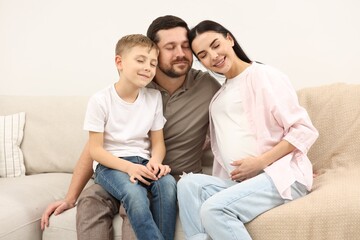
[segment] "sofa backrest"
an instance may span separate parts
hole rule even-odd
[[[360,167],[360,84],[354,84],[336,83],[322,86],[303,89],[298,91],[299,102],[307,110],[314,125],[319,130],[319,138],[311,148],[308,155],[313,164],[315,171],[322,171],[332,169],[338,171],[342,171],[342,169],[352,169]]]
[[[88,97],[50,96],[0,96],[0,115],[7,115],[23,111],[26,112],[26,123],[24,131],[24,137],[21,147],[23,151],[27,175],[46,172],[72,172],[84,145],[88,138],[88,133],[83,130],[83,123]],[[360,85],[354,84],[337,83],[323,86],[302,89],[298,91],[299,102],[307,110],[314,125],[319,130],[319,138],[311,148],[308,155],[313,164],[315,171],[321,170],[359,167],[360,161]]]
[[[47,172],[72,172],[75,165],[81,153],[81,151],[88,137],[88,133],[83,130],[83,122],[87,104],[88,97],[50,96],[0,96],[0,115],[8,115],[24,111],[26,114],[26,119],[24,131],[24,136],[21,147],[24,157],[26,172],[27,175]]]

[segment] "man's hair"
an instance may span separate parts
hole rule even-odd
[[[159,30],[166,30],[178,27],[182,27],[186,29],[187,32],[189,32],[189,28],[186,22],[180,18],[172,15],[164,15],[166,16],[159,17],[154,20],[150,25],[148,28],[147,33],[147,37],[148,37],[154,42],[157,44],[160,40],[157,34]]]
[[[123,37],[117,42],[115,52],[116,55],[122,55],[125,51],[130,49],[136,46],[148,47],[149,51],[155,48],[158,52],[159,51],[158,46],[149,38],[144,35],[140,34],[131,34]]]

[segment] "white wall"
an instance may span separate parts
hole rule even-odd
[[[296,89],[336,82],[360,83],[359,59],[360,55],[360,0],[258,0],[247,1],[239,0],[184,0],[180,1],[160,0],[149,1],[141,0],[122,1],[118,0],[0,0],[0,94],[4,95],[90,95],[107,85],[117,80],[117,74],[114,63],[114,46],[121,36],[131,33],[145,33],[148,26],[154,18],[167,14],[177,15],[187,21],[190,27],[202,20],[209,19],[222,23],[232,31],[251,59],[263,62],[279,68],[288,75]]]

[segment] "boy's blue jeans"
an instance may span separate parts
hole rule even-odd
[[[130,222],[138,239],[160,239],[173,240],[175,232],[177,206],[176,191],[176,180],[169,174],[160,178],[159,180],[152,182],[150,186],[131,183],[127,173],[108,168],[98,163],[95,173],[95,182],[99,184],[108,192],[121,202],[126,210]],[[148,160],[137,156],[132,157],[122,157],[122,158],[137,164],[147,165]],[[151,199],[148,198],[148,192],[151,192]]]

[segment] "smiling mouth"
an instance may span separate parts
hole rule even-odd
[[[146,78],[150,78],[150,76],[142,74],[139,74],[139,76]]]
[[[224,64],[225,60],[225,57],[223,58],[212,66],[216,67],[220,67]]]

